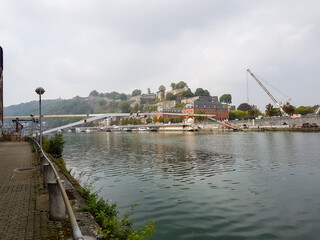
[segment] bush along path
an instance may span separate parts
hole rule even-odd
[[[116,204],[111,204],[99,197],[97,193],[92,191],[92,184],[84,183],[82,187],[70,174],[66,167],[64,160],[61,158],[65,142],[62,133],[57,133],[48,139],[43,139],[43,147],[46,152],[50,153],[54,161],[59,167],[66,177],[72,182],[80,196],[85,200],[86,204],[78,210],[91,213],[100,227],[99,226],[98,232],[102,239],[113,240],[147,240],[152,238],[152,234],[155,230],[155,222],[149,222],[137,230],[133,229],[133,223],[129,219],[133,212],[135,205],[132,205],[131,209],[122,216],[120,216],[116,208]]]
[[[143,226],[138,230],[133,230],[133,224],[128,218],[133,212],[134,204],[131,208],[123,217],[119,216],[119,213],[116,209],[116,204],[111,205],[106,201],[98,197],[97,193],[92,193],[88,184],[84,184],[86,185],[78,190],[79,194],[87,201],[87,205],[81,208],[81,210],[90,212],[95,218],[100,227],[99,231],[102,235],[103,239],[118,240],[144,240],[151,239],[152,234],[155,230],[155,222],[150,222]]]

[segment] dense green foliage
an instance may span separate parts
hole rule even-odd
[[[30,101],[32,102],[22,103],[17,105],[13,105],[6,107],[4,107],[4,115],[7,116],[20,116],[18,115],[25,116],[29,116],[30,114],[37,115],[39,114],[39,102],[37,101]],[[55,105],[64,100],[58,99],[54,99],[56,100],[42,100],[42,110],[43,114],[46,114],[48,112],[48,108],[52,109]]]
[[[98,92],[95,90],[94,90],[89,93],[89,97],[95,97],[99,96],[99,92]]]
[[[231,104],[232,102],[232,98],[231,94],[224,94],[220,97],[219,101],[223,103]]]
[[[171,86],[172,90],[178,89],[182,89],[188,85],[183,81],[181,81],[177,83],[171,83],[170,88]]]
[[[273,105],[269,103],[270,104],[266,105],[266,109],[265,112],[266,116],[270,116],[268,117],[275,116],[280,116],[281,114],[280,109],[278,108],[274,108],[274,106]]]
[[[78,191],[81,196],[86,200],[87,204],[81,210],[90,212],[95,218],[100,227],[100,231],[103,235],[103,239],[134,240],[144,240],[151,239],[152,234],[155,230],[155,222],[148,223],[137,231],[133,229],[133,223],[128,220],[133,211],[134,206],[132,206],[131,210],[125,213],[123,217],[119,216],[119,213],[116,209],[116,204],[111,205],[106,201],[101,198],[100,199],[96,193],[91,193],[90,187],[87,183],[83,185],[85,186]]]
[[[142,124],[140,120],[141,119],[131,118],[124,118],[120,121],[120,125],[140,125]]]
[[[165,91],[166,89],[167,88],[163,85],[160,85],[158,89],[160,91]]]
[[[313,107],[305,106],[301,106],[297,108],[296,108],[294,112],[296,114],[306,115],[307,114],[311,114],[315,112],[315,109]]]
[[[136,103],[133,107],[130,107],[130,112],[133,113],[138,113],[139,111],[142,112],[148,112],[155,111],[157,110],[157,106],[155,105],[145,105]]]
[[[233,111],[229,111],[229,120],[233,120],[237,119],[240,120],[245,119],[249,119],[249,116],[248,111],[235,110]]]
[[[178,104],[180,103],[176,104],[177,105],[173,108],[178,109],[182,109],[187,105],[183,103]]]
[[[299,114],[303,115],[310,114],[314,113],[315,111],[314,107],[306,106],[301,106],[297,108],[290,104],[285,104],[287,105],[283,106],[283,109],[286,113],[290,115],[295,114]],[[269,105],[266,105],[266,112],[265,110],[266,116],[281,116],[281,113],[279,108],[273,108],[275,107],[271,104],[267,104]]]
[[[181,123],[183,121],[184,117],[182,116],[178,116],[180,117],[171,118],[167,118],[163,119],[164,124],[165,123],[170,123],[168,122],[173,123]]]
[[[247,103],[242,103],[238,106],[237,110],[244,111],[248,111],[250,109],[250,105]]]
[[[189,89],[187,90],[182,92],[178,94],[178,96],[185,97],[189,98],[187,97],[193,97],[194,95],[194,93]]]
[[[127,102],[122,102],[119,104],[119,108],[120,108],[122,113],[129,113],[130,111],[130,104]]]
[[[174,95],[174,94],[170,92],[166,94],[166,99],[167,101],[176,100],[176,95]]]
[[[210,94],[208,90],[204,90],[203,88],[197,88],[194,94],[196,96],[210,96]]]
[[[88,101],[84,101],[83,99],[79,98],[74,98],[72,99],[59,101],[58,103],[47,108],[43,109],[43,113],[46,114],[89,114],[94,112],[93,108],[89,103]],[[45,103],[41,106],[45,107]]]
[[[107,97],[114,100],[120,100],[124,101],[132,97],[131,96],[129,93],[128,95],[124,93],[120,93],[115,91],[108,93],[109,92],[105,93],[99,93],[98,91],[94,90],[90,92],[89,97]],[[140,89],[139,91],[141,91]]]
[[[261,116],[261,113],[259,109],[254,105],[251,105],[249,111],[248,109],[248,114],[250,119],[253,119],[259,116],[260,114]]]
[[[51,154],[52,156],[56,158],[60,158],[62,155],[63,150],[65,142],[63,138],[63,134],[61,133],[55,133],[54,135],[49,138],[43,138],[43,148],[46,152]]]
[[[141,95],[142,91],[140,89],[137,89],[133,90],[133,91],[131,95],[132,95],[132,97],[136,96]]]
[[[287,104],[283,106],[283,110],[289,115],[293,115],[295,111],[296,108],[292,105],[288,103]]]

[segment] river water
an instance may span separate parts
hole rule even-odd
[[[320,239],[320,162],[319,157],[320,137],[319,133],[259,132],[246,133],[236,132],[234,133],[91,133],[69,134],[65,135],[66,144],[63,156],[68,166],[76,175],[82,172],[93,181],[95,189],[100,189],[99,196],[117,203],[118,209],[122,212],[129,210],[131,204],[138,203],[132,218],[136,226],[140,226],[149,221],[156,221],[156,231],[153,235],[153,240],[176,239],[222,239],[226,240],[241,239]]]

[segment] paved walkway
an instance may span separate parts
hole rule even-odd
[[[42,180],[42,176],[39,170],[39,165],[38,160],[35,155],[31,151],[31,144],[24,142],[0,142],[0,240],[27,239],[68,239],[71,235],[68,221],[64,222],[52,221],[48,220],[48,196],[47,189],[43,188]]]

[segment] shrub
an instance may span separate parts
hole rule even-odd
[[[46,138],[43,139],[42,145],[44,150],[49,153],[54,157],[56,158],[60,158],[62,155],[63,150],[65,142],[63,138],[63,134],[61,133],[56,133],[48,139]]]
[[[155,222],[148,223],[141,228],[137,231],[134,230],[132,222],[128,220],[129,217],[132,213],[135,205],[132,205],[131,208],[122,218],[118,215],[119,213],[116,209],[116,204],[109,205],[108,202],[98,197],[98,193],[91,193],[90,184],[84,184],[84,187],[78,190],[79,194],[86,200],[87,204],[79,210],[90,212],[94,216],[96,221],[100,226],[99,232],[101,233],[104,239],[132,240],[144,240],[151,239],[152,234],[155,230]]]

